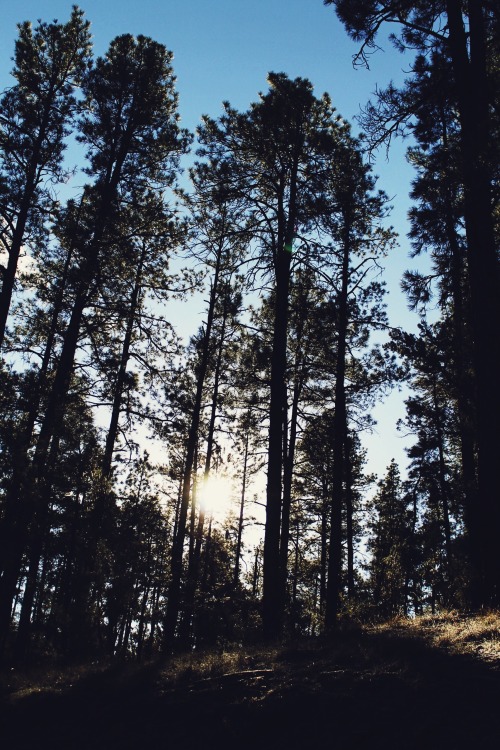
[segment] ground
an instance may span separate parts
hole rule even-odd
[[[145,748],[226,748],[312,748],[321,744],[328,748],[410,749],[417,748],[495,748],[500,746],[500,616],[492,614],[482,618],[469,618],[453,614],[445,617],[393,622],[383,626],[350,628],[326,640],[309,640],[274,648],[234,648],[221,653],[178,656],[165,663],[115,665],[44,673],[7,671],[2,681],[0,737],[7,740],[3,747],[73,750],[141,750]]]

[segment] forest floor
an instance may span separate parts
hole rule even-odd
[[[452,613],[443,616],[394,621],[386,625],[347,629],[328,639],[313,639],[275,648],[230,649],[222,653],[193,654],[173,657],[168,663],[126,664],[59,671],[7,671],[0,678],[0,741],[5,748],[71,750],[139,750],[153,748],[230,748],[240,750],[313,748],[321,743],[328,748],[413,749],[500,748],[500,613],[471,618]]]

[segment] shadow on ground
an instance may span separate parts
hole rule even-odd
[[[117,668],[82,679],[75,685],[58,690],[50,689],[25,695],[18,693],[2,695],[0,733],[4,747],[22,750],[47,747],[56,750],[141,750],[145,748],[231,748],[235,750],[302,747],[353,748],[412,750],[418,748],[499,748],[500,732],[500,670],[469,656],[453,655],[431,647],[419,639],[393,633],[364,632],[340,636],[327,643],[311,643],[280,651],[270,657],[258,652],[247,658],[244,669],[204,679],[186,677],[172,681],[158,664],[141,669]]]

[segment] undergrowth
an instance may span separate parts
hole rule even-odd
[[[295,661],[299,656],[319,668],[321,661],[320,651],[327,644],[335,649],[337,661],[350,651],[354,642],[358,642],[363,634],[376,633],[406,636],[423,640],[433,648],[456,654],[470,654],[500,668],[500,612],[492,611],[477,615],[464,615],[454,610],[434,615],[425,615],[414,618],[399,617],[382,624],[361,626],[328,639],[305,639],[299,643],[270,647],[260,646],[245,647],[238,644],[221,649],[177,654],[165,660],[145,663],[129,662],[94,662],[70,667],[42,666],[9,667],[0,672],[0,694],[18,698],[37,692],[64,692],[89,681],[109,679],[111,684],[132,681],[147,670],[152,670],[156,676],[154,680],[169,688],[216,678],[229,674],[269,668],[280,668],[282,662]]]
[[[415,636],[424,638],[437,648],[444,648],[454,653],[473,654],[482,659],[500,664],[500,611],[489,611],[482,614],[468,615],[452,610],[433,615],[424,615],[414,618],[397,618],[373,628],[377,631],[390,631],[399,630]]]

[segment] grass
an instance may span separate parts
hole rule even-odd
[[[164,662],[86,665],[64,669],[13,671],[4,674],[0,734],[19,750],[42,746],[63,750],[130,750],[143,747],[224,748],[308,747],[324,745],[375,750],[442,748],[453,750],[467,744],[475,747],[498,746],[500,733],[496,716],[500,697],[500,613],[492,612],[470,618],[450,611],[433,617],[399,618],[388,623],[342,630],[330,638],[303,639],[294,643],[234,648],[177,655]]]
[[[22,668],[8,668],[0,673],[0,695],[20,698],[45,691],[64,692],[85,681],[117,677],[122,680],[133,679],[135,674],[151,667],[156,670],[162,683],[173,688],[181,687],[204,680],[216,679],[228,675],[255,670],[282,667],[288,661],[309,660],[320,664],[326,641],[322,639],[305,640],[294,646],[287,645],[268,648],[256,646],[249,648],[238,645],[222,650],[209,650],[176,655],[160,665],[153,662],[142,664],[131,662],[116,664],[101,662],[63,667],[41,665]],[[494,666],[500,666],[500,612],[491,611],[480,615],[464,615],[454,610],[434,615],[424,615],[414,618],[397,617],[382,624],[355,627],[344,631],[336,641],[337,658],[342,659],[342,653],[349,651],[348,642],[357,641],[363,634],[383,634],[420,640],[436,650],[459,655],[471,655]],[[331,657],[332,648],[328,648],[327,660]]]
[[[63,692],[71,689],[81,681],[87,679],[90,675],[102,673],[109,669],[109,664],[93,663],[60,667],[53,665],[42,664],[14,667],[7,667],[0,671],[0,697],[9,695],[19,699],[33,693],[39,693],[49,691]]]
[[[465,615],[455,611],[449,611],[434,615],[424,615],[413,619],[407,618],[398,618],[373,628],[382,632],[399,631],[418,638],[424,639],[434,647],[438,649],[445,649],[451,653],[467,655],[472,655],[493,665],[500,666],[500,612],[490,611],[476,615]]]
[[[453,610],[434,615],[424,615],[414,618],[398,617],[381,624],[355,627],[345,630],[336,641],[339,651],[346,649],[346,643],[357,639],[363,634],[382,634],[407,637],[424,641],[433,648],[455,654],[470,655],[494,665],[500,666],[500,612],[492,611],[479,615],[465,615]],[[247,648],[240,645],[230,646],[226,649],[198,651],[173,656],[158,668],[162,681],[174,687],[186,685],[200,680],[215,679],[224,675],[247,671],[285,663],[288,658],[296,659],[298,654],[302,654],[302,660],[314,654],[317,662],[322,648],[327,641],[323,639],[304,639],[296,645],[277,645],[273,648],[258,646]],[[94,662],[85,664],[63,667],[40,665],[22,668],[9,667],[0,673],[0,695],[10,694],[20,697],[36,692],[69,690],[82,681],[113,673],[130,676],[152,664]]]
[[[199,680],[216,678],[226,674],[238,672],[252,668],[258,653],[263,658],[265,652],[258,649],[248,650],[238,646],[234,646],[225,651],[203,651],[199,653],[195,652],[172,657],[162,669],[162,678],[173,685],[182,685]]]

